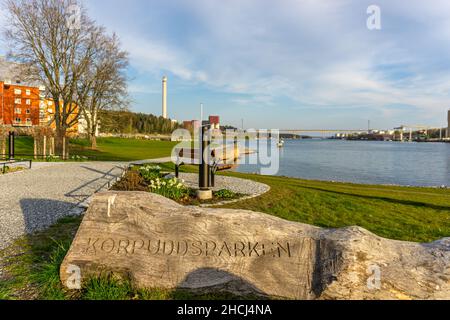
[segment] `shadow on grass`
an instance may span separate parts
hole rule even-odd
[[[321,191],[322,192],[335,194],[367,199],[374,200],[378,200],[395,204],[399,204],[409,206],[429,208],[431,209],[438,210],[450,211],[450,205],[446,206],[436,205],[428,203],[415,201],[398,199],[380,196],[373,196],[357,194],[349,192],[338,191],[321,188],[317,187],[307,186],[297,186],[300,188],[311,190]]]

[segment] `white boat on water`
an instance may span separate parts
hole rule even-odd
[[[285,143],[285,141],[283,140],[279,140],[278,144],[276,145],[280,148],[283,148]]]

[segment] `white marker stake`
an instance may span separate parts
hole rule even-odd
[[[111,217],[111,206],[113,206],[115,202],[115,200],[117,196],[117,194],[115,194],[111,196],[108,199],[108,203],[107,216],[110,217]]]

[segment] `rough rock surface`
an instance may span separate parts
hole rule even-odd
[[[450,238],[428,244],[411,243],[384,239],[358,227],[338,229],[324,229],[283,220],[265,214],[241,210],[213,209],[185,207],[155,194],[135,192],[108,192],[99,194],[94,197],[72,245],[61,267],[61,279],[65,285],[72,283],[74,266],[81,271],[81,279],[103,272],[113,272],[129,278],[136,286],[150,288],[189,289],[203,291],[227,291],[237,294],[249,294],[296,299],[450,299]]]

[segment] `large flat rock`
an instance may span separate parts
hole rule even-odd
[[[410,243],[384,239],[358,227],[339,229],[324,229],[287,221],[264,214],[242,210],[212,209],[185,207],[158,195],[140,192],[108,192],[99,194],[94,197],[70,249],[61,267],[61,279],[65,285],[71,284],[69,277],[75,266],[81,270],[81,280],[105,272],[111,272],[129,278],[137,287],[148,288],[187,289],[199,291],[224,291],[245,295],[249,294],[296,299],[450,299],[450,238],[429,244]]]

